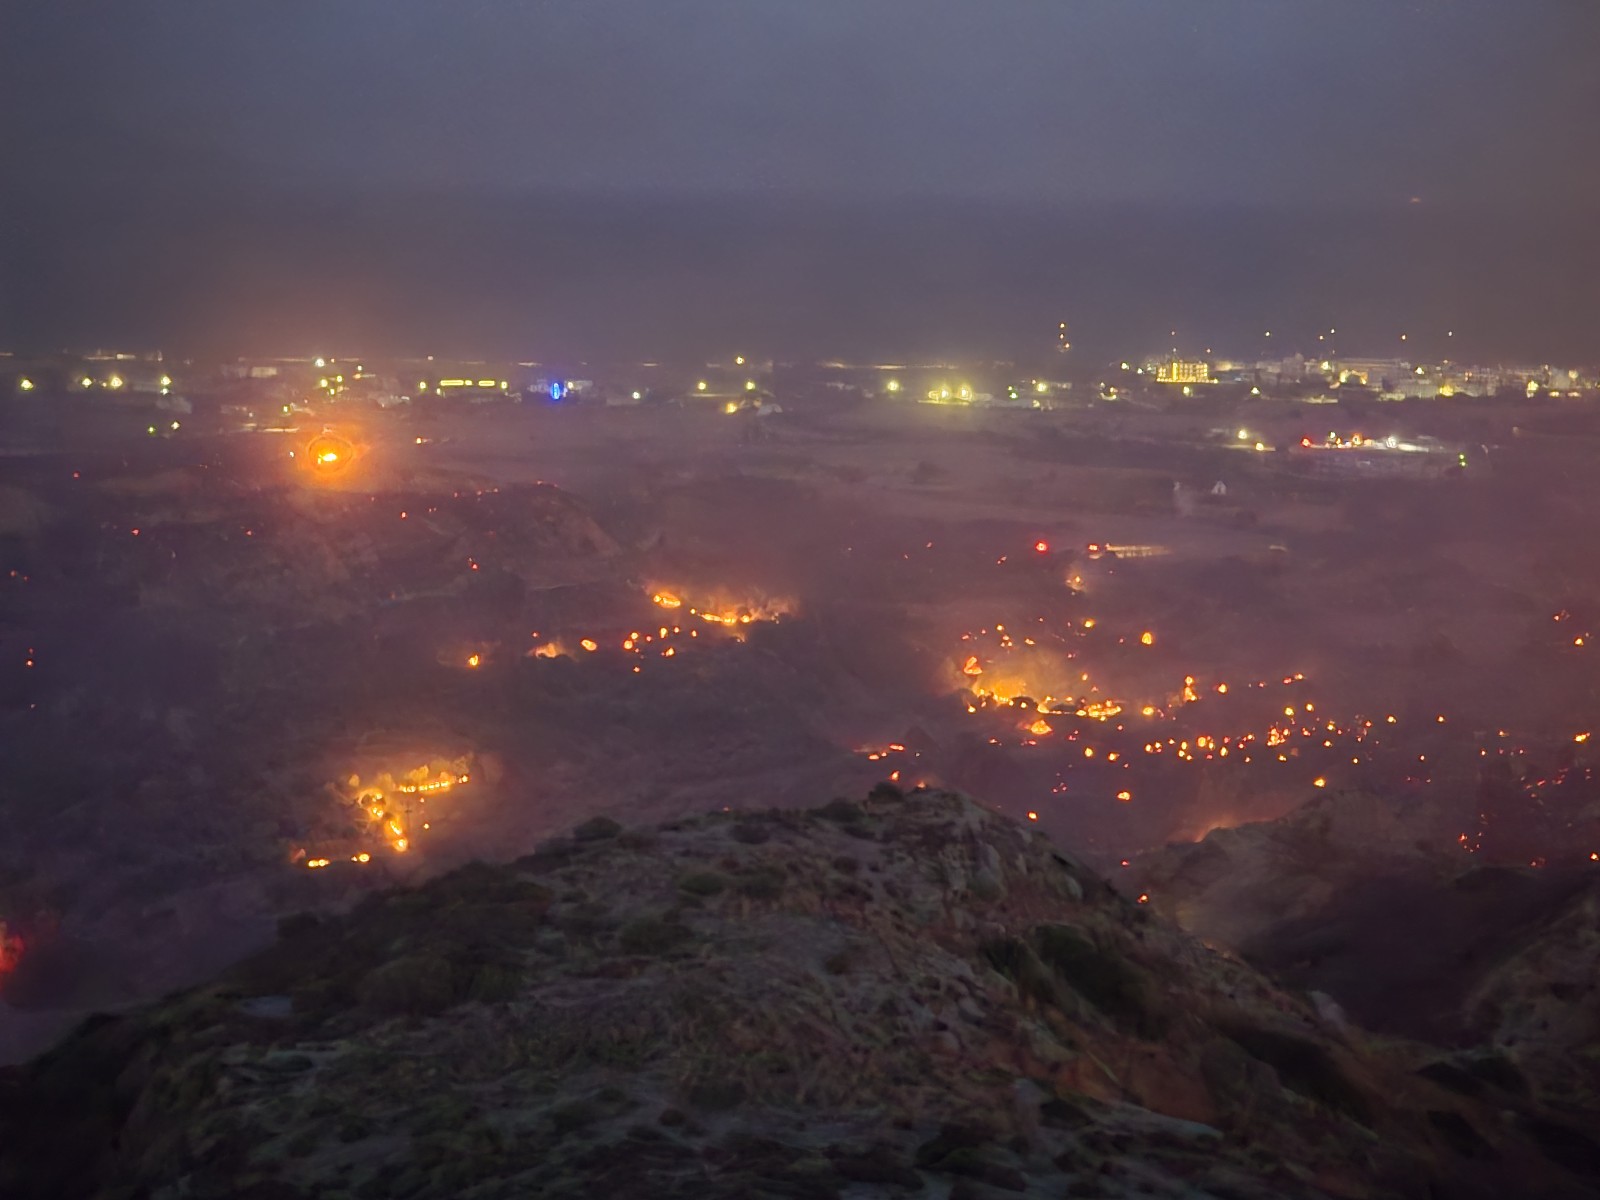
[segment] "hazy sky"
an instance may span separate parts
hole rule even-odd
[[[0,134],[33,168],[36,185],[71,184],[94,162],[132,182],[206,179],[316,187],[352,180],[422,189],[621,191],[640,194],[762,191],[785,196],[1373,203],[1462,198],[1499,205],[1556,197],[1578,204],[1600,201],[1600,5],[1591,0],[201,0],[5,0],[0,17]]]
[[[1463,353],[1593,357],[1592,283],[1600,274],[1600,0],[0,0],[0,345],[200,345],[256,351],[344,345],[458,348],[464,352],[692,354],[738,346],[774,353],[934,354],[1050,351],[1059,318],[1114,358],[1168,341],[1247,348],[1270,327],[1289,348],[1331,326],[1372,352],[1401,344]]]

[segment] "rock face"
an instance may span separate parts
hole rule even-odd
[[[1279,819],[1213,831],[1194,844],[1174,844],[1139,856],[1133,864],[1125,890],[1147,891],[1159,909],[1207,940],[1243,948],[1288,921],[1317,917],[1330,903],[1372,881],[1398,875],[1420,880],[1449,879],[1461,869],[1462,855],[1453,847],[1429,843],[1426,826],[1413,813],[1383,797],[1367,793],[1343,792],[1319,797]]]
[[[345,917],[286,920],[277,945],[206,986],[132,1014],[94,1019],[38,1061],[0,1073],[0,1195],[20,1196],[513,1197],[1218,1196],[1581,1196],[1597,1183],[1586,1131],[1555,1117],[1509,1079],[1418,1072],[1438,1055],[1364,1034],[1239,963],[1208,950],[1055,850],[1046,838],[955,794],[882,788],[860,803],[838,800],[813,810],[724,812],[633,831],[599,820],[509,866],[472,866],[418,887],[371,898]]]

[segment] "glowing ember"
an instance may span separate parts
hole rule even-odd
[[[1123,710],[1122,706],[1114,701],[1096,701],[1081,706],[1075,713],[1080,717],[1102,721],[1107,721],[1120,714]]]
[[[357,446],[345,437],[326,431],[312,439],[304,448],[303,453],[296,456],[296,460],[311,477],[319,481],[326,481],[344,475],[360,454]]]
[[[21,937],[10,932],[5,922],[0,920],[0,980],[17,967],[24,950],[24,942]]]

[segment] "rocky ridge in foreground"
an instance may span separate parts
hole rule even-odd
[[[1043,837],[955,794],[878,789],[869,798],[805,811],[725,812],[629,831],[602,817],[508,866],[471,866],[418,887],[371,898],[343,917],[287,919],[279,943],[210,985],[125,1016],[97,1018],[32,1064],[0,1072],[0,1195],[327,1197],[1164,1196],[1589,1196],[1600,1176],[1592,1133],[1554,1120],[1504,1063],[1371,1038],[1121,897]]]

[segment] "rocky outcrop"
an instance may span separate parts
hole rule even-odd
[[[1585,1166],[1529,1133],[1530,1123],[1584,1137],[1496,1084],[1468,1092],[1415,1071],[1436,1055],[1367,1037],[1236,961],[1212,952],[1055,850],[1045,837],[949,792],[902,793],[884,786],[860,803],[839,799],[817,810],[722,812],[638,830],[598,820],[506,867],[472,866],[418,887],[373,897],[344,917],[287,919],[278,944],[213,984],[128,1015],[95,1019],[35,1063],[0,1073],[0,1192],[7,1196],[895,1196],[1463,1196],[1583,1194]]]

